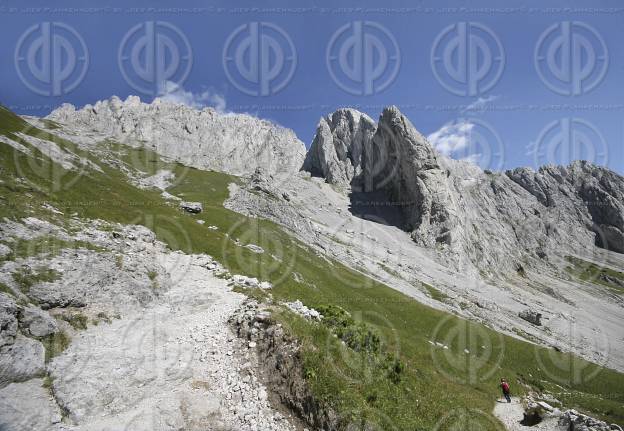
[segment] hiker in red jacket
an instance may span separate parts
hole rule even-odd
[[[501,378],[501,384],[500,386],[502,390],[504,396],[508,403],[511,403],[510,391],[510,387],[508,382],[503,378]]]

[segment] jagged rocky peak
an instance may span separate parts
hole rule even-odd
[[[216,170],[239,175],[252,174],[258,167],[273,175],[287,175],[299,171],[305,155],[305,145],[298,139],[293,131],[246,114],[221,113],[210,107],[201,110],[157,98],[151,103],[144,103],[136,96],[130,96],[124,101],[115,96],[109,99],[78,109],[66,103],[46,117],[64,125],[64,129],[79,135],[86,133],[114,139],[132,146],[145,145],[162,155],[176,160],[193,167]]]
[[[304,162],[303,169],[323,178],[329,183],[341,186],[350,191],[378,196],[382,194],[401,213],[406,229],[412,232],[413,239],[423,245],[431,246],[440,243],[451,244],[454,224],[451,208],[452,204],[446,183],[447,172],[439,155],[395,105],[384,109],[377,124],[367,115],[352,109],[340,109],[320,120],[315,137]]]
[[[348,187],[362,174],[362,154],[371,141],[376,129],[375,122],[365,114],[353,109],[339,109],[333,113],[320,119],[313,142],[303,164],[303,169],[310,172],[314,175],[324,177],[328,183]]]

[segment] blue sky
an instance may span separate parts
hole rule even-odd
[[[342,106],[357,107],[376,120],[383,106],[397,104],[421,133],[428,135],[440,150],[456,158],[468,158],[491,170],[566,162],[577,157],[588,158],[624,174],[624,3],[617,1],[396,1],[392,2],[282,1],[175,1],[54,1],[30,1],[0,0],[1,36],[0,102],[23,114],[43,115],[65,101],[79,106],[115,95],[124,98],[133,93],[148,101],[162,88],[179,88],[174,96],[190,103],[214,105],[229,111],[247,112],[292,128],[308,146],[320,117]],[[41,52],[61,53],[55,67],[42,67]],[[145,40],[158,40],[155,60],[139,50]],[[149,70],[141,82],[141,66],[155,63],[159,82]],[[57,35],[48,46],[40,42],[49,34]],[[163,36],[145,39],[152,31]],[[50,69],[59,79],[48,79]]]

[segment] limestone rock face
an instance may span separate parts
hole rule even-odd
[[[155,99],[151,104],[142,103],[137,96],[129,96],[125,102],[116,97],[76,110],[74,106],[65,104],[51,113],[47,118],[63,124],[65,130],[77,133],[94,133],[134,146],[145,146],[162,155],[196,168],[216,170],[238,175],[251,174],[258,166],[273,174],[285,174],[299,171],[305,156],[305,146],[296,136],[293,131],[245,114],[222,114],[209,107],[199,110],[183,105]]]
[[[310,172],[314,175],[324,177],[328,183],[343,186],[349,186],[362,172],[362,157],[365,148],[369,146],[376,129],[374,121],[367,115],[353,109],[341,109],[319,120],[315,137],[304,161],[303,169]]]
[[[536,172],[528,168],[515,169],[506,173],[508,177],[521,186],[538,200],[541,205],[550,209],[558,208],[558,212],[568,222],[579,225],[579,229],[584,227],[595,234],[596,245],[624,254],[624,178],[609,170],[583,161],[575,161],[567,167],[557,166],[546,166],[541,168]]]
[[[48,430],[68,431],[75,428],[61,427],[62,413],[50,395],[49,390],[44,387],[44,380],[36,378],[20,384],[11,384],[0,390],[0,429],[7,430],[18,430],[41,431]]]
[[[322,120],[303,168],[333,184],[351,185],[350,192],[382,193],[386,204],[402,212],[402,228],[411,233],[413,240],[420,245],[445,251],[458,266],[470,265],[481,270],[525,273],[525,267],[543,264],[552,255],[593,253],[595,245],[624,254],[624,178],[608,169],[579,160],[567,166],[543,166],[536,171],[530,168],[518,168],[502,173],[485,172],[470,162],[453,160],[439,154],[425,138],[395,106],[384,109],[376,126],[366,122],[352,110],[340,110]]]

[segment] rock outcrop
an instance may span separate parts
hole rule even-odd
[[[144,146],[162,155],[196,168],[216,170],[238,175],[251,174],[258,166],[270,173],[282,175],[298,171],[305,156],[305,147],[292,130],[280,127],[270,122],[245,114],[222,114],[211,108],[199,110],[183,105],[157,99],[150,104],[142,103],[137,96],[130,96],[124,102],[116,97],[77,109],[66,103],[46,117],[63,125],[65,131],[69,131],[79,136],[83,134],[101,134],[103,139],[112,139],[134,146]]]
[[[399,207],[404,216],[405,228],[412,233],[412,237],[416,242],[425,246],[434,246],[439,243],[451,245],[454,239],[454,231],[457,221],[455,205],[447,182],[448,174],[439,155],[403,114],[395,107],[388,107],[382,112],[376,133],[373,139],[372,150],[364,155],[364,177],[365,191],[386,190],[389,199],[394,205]]]
[[[351,186],[351,192],[384,193],[386,205],[399,209],[402,215],[402,228],[410,233],[414,241],[420,245],[447,251],[457,266],[469,264],[485,272],[515,272],[524,277],[526,267],[544,264],[552,254],[593,254],[595,245],[624,254],[624,178],[608,169],[579,160],[568,166],[545,166],[536,171],[530,168],[518,168],[502,173],[485,172],[470,162],[452,160],[438,153],[427,140],[395,106],[384,109],[375,127],[354,110],[340,110],[322,120],[303,168],[315,175],[324,176],[328,183]]]
[[[0,347],[4,345],[12,344],[17,333],[18,325],[17,315],[18,311],[17,305],[11,297],[3,293],[0,293]]]
[[[559,426],[569,430],[604,431],[621,430],[622,428],[616,424],[612,424],[610,425],[605,422],[580,413],[575,410],[566,410],[561,416],[559,420]]]
[[[523,310],[518,314],[520,318],[521,318],[537,326],[541,326],[541,322],[542,314],[531,310]]]
[[[45,366],[44,362],[45,356],[45,350],[43,346],[39,341],[28,338],[19,335],[12,344],[0,348],[0,388],[1,388],[13,382],[20,382],[28,380],[35,377],[39,377],[43,375],[45,371]]]
[[[243,305],[229,320],[235,334],[247,342],[257,350],[264,383],[270,391],[269,399],[286,406],[307,424],[312,425],[314,429],[332,430],[341,429],[349,429],[348,419],[339,417],[329,404],[315,397],[305,379],[304,364],[298,341],[294,339],[278,324],[271,318],[271,311],[263,310],[260,304],[253,300],[248,300]]]

